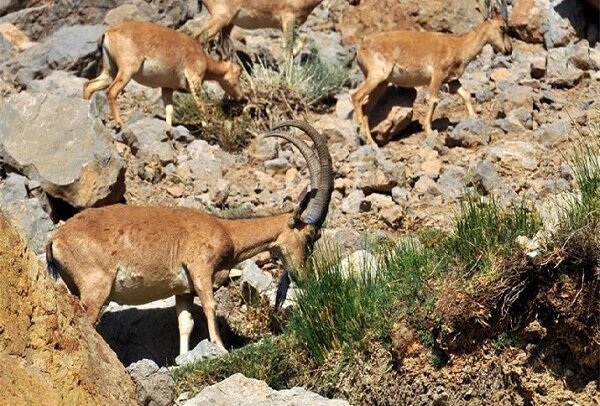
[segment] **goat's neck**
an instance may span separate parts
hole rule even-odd
[[[234,262],[237,263],[252,257],[257,254],[268,250],[272,248],[273,244],[287,227],[290,216],[289,212],[272,216],[257,218],[234,220],[222,220],[224,226],[228,229],[230,237],[234,245]]]
[[[229,62],[225,61],[220,61],[207,57],[207,67],[205,80],[215,80],[220,79],[226,74],[229,67]]]
[[[461,36],[462,42],[460,49],[464,68],[470,62],[475,59],[482,49],[489,41],[487,32],[488,28],[488,23],[484,21],[465,34]]]

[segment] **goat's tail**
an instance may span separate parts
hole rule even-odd
[[[52,276],[55,281],[59,278],[59,267],[53,256],[52,249],[52,241],[49,241],[46,246],[46,255],[47,269],[48,273]]]
[[[280,279],[276,294],[275,307],[275,311],[279,311],[286,299],[288,290],[291,282],[290,275],[287,269],[284,269]]]

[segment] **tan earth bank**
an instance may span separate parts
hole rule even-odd
[[[94,77],[97,67],[96,41],[107,25],[129,18],[152,20],[178,29],[199,12],[193,1],[102,1],[92,4],[45,0],[0,2],[0,210],[24,235],[30,248],[26,248],[11,226],[0,216],[0,266],[6,279],[0,294],[0,388],[17,404],[33,404],[44,398],[44,404],[129,404],[135,397],[133,384],[114,354],[85,320],[75,300],[53,285],[35,258],[59,222],[82,208],[124,200],[134,204],[184,205],[261,214],[279,209],[286,198],[295,201],[308,178],[302,159],[288,146],[273,140],[252,140],[248,146],[232,153],[179,129],[173,142],[165,137],[163,120],[151,117],[160,102],[158,92],[131,84],[120,99],[126,122],[122,131],[114,129],[103,94],[89,103],[80,99],[84,78]],[[408,117],[408,126],[379,149],[363,145],[354,124],[348,92],[362,80],[354,64],[349,83],[323,111],[302,111],[301,116],[327,135],[336,173],[335,191],[324,235],[349,252],[361,247],[364,235],[395,239],[417,229],[451,226],[461,198],[469,189],[497,195],[503,204],[524,196],[541,209],[554,194],[571,191],[576,187],[568,160],[573,144],[593,133],[600,109],[600,55],[598,10],[579,0],[516,0],[509,3],[514,36],[512,57],[496,56],[487,46],[462,77],[473,94],[479,120],[468,120],[460,97],[443,92],[432,124],[438,133],[427,137],[419,124],[426,112],[425,90],[419,89],[413,109],[405,110],[393,92],[388,100],[395,107],[390,126]],[[499,353],[489,348],[455,358],[451,368],[435,369],[417,349],[393,375],[365,366],[376,384],[365,389],[364,404],[375,403],[370,392],[383,390],[397,393],[396,404],[599,404],[597,380],[572,375],[571,362],[552,355],[542,363],[519,348]],[[325,0],[299,30],[307,48],[315,44],[326,61],[341,64],[351,59],[355,44],[368,33],[392,29],[421,29],[462,33],[483,19],[476,0],[431,1],[365,0],[355,7],[342,0]],[[170,349],[154,353],[172,359],[177,340],[174,312],[156,311],[154,324],[173,316],[154,329],[140,323],[140,332],[122,330],[142,319],[128,311],[108,313],[99,329],[126,366],[143,356],[130,343],[141,342],[144,352],[153,341]],[[247,52],[280,56],[279,34],[271,30],[250,32],[235,29],[232,35]],[[390,353],[374,347],[372,357],[388,365]],[[365,381],[349,375],[340,387]],[[156,331],[165,332],[166,339],[151,337]]]

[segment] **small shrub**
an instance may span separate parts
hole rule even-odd
[[[321,60],[316,50],[312,50],[311,56],[305,63],[297,64],[291,59],[283,61],[278,70],[273,70],[259,64],[255,65],[251,75],[244,75],[244,85],[252,107],[253,115],[268,127],[274,122],[284,118],[296,118],[301,113],[310,110],[319,110],[336,94],[340,91],[349,78],[349,70],[344,66],[327,64]]]
[[[559,205],[559,226],[556,232],[556,239],[562,249],[567,250],[569,255],[574,259],[579,258],[579,260],[598,258],[599,235],[600,229],[600,128],[598,128],[595,135],[590,139],[582,139],[576,148],[571,159],[572,166],[579,191],[579,195],[576,195]]]
[[[237,151],[245,147],[250,141],[252,132],[255,130],[253,122],[249,114],[242,110],[242,106],[236,102],[232,102],[227,99],[221,100],[212,93],[204,91],[203,96],[209,114],[206,118],[198,108],[191,94],[181,93],[175,93],[174,102],[174,117],[180,122],[191,128],[192,133],[205,140],[215,142],[228,151]]]
[[[468,278],[475,277],[485,281],[492,281],[501,276],[504,262],[513,252],[516,237],[522,235],[528,237],[533,237],[540,227],[539,217],[527,207],[525,203],[513,204],[506,208],[500,208],[494,196],[482,201],[478,196],[470,195],[462,202],[459,216],[456,222],[454,232],[446,241],[447,255],[456,266],[459,274]]]
[[[372,277],[368,272],[347,276],[342,274],[337,254],[322,254],[313,258],[310,272],[301,284],[302,290],[294,307],[289,329],[318,361],[322,362],[329,351],[358,348],[366,336],[385,341],[389,339],[390,330],[397,313],[408,308],[413,308],[421,300],[420,291],[426,278],[434,268],[433,254],[422,247],[410,242],[404,242],[396,247],[381,254],[379,261],[380,271]]]

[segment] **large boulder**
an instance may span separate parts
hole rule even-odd
[[[1,214],[0,216],[0,271],[4,280],[0,290],[0,382],[3,404],[23,404],[65,405],[104,404],[135,405],[135,386],[115,355],[87,320],[83,310],[74,297],[61,288],[57,287],[18,233]]]
[[[511,15],[511,25],[521,40],[534,43],[543,43],[548,49],[567,45],[579,38],[584,38],[586,27],[585,9],[581,0],[516,0]]]
[[[75,72],[79,76],[92,77],[96,71],[99,58],[98,51],[98,40],[106,29],[105,25],[93,25],[91,26],[78,26],[62,27],[45,40],[31,47],[7,63],[7,69],[11,74],[8,78],[26,87],[32,80],[42,78],[46,76],[56,69]]]
[[[439,31],[461,33],[466,31],[484,19],[477,6],[477,2],[473,0],[436,0],[416,2],[411,0],[362,0],[358,6],[347,8],[338,21],[336,27],[342,34],[345,44],[359,44],[365,36],[376,32],[407,29],[423,29],[431,31]]]
[[[77,209],[118,202],[122,198],[124,191],[124,162],[116,153],[111,143],[110,138],[100,121],[90,115],[88,105],[84,100],[60,97],[50,94],[30,94],[23,92],[9,98],[4,105],[0,105],[0,161],[31,179],[39,182],[44,191],[55,198],[61,199]]]
[[[254,379],[248,378],[241,374],[237,373],[222,381],[206,388],[195,397],[184,403],[185,406],[196,406],[213,405],[217,406],[251,404],[258,404],[266,406],[305,405],[309,404],[313,406],[342,406],[349,405],[348,401],[336,399],[328,399],[299,387],[287,390],[276,391],[268,386],[265,382]]]

